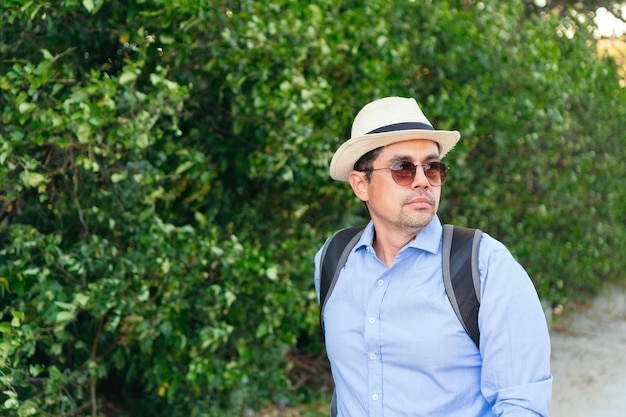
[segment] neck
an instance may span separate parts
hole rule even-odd
[[[403,232],[394,231],[392,232],[388,232],[378,231],[375,227],[375,231],[373,245],[377,257],[388,267],[392,266],[395,260],[395,258],[398,252],[419,234],[422,229]]]

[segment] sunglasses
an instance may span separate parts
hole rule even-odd
[[[389,169],[393,179],[398,185],[405,186],[412,184],[414,182],[417,171],[417,167],[421,167],[428,181],[431,186],[441,186],[447,177],[449,167],[445,164],[441,162],[433,162],[422,164],[415,164],[409,161],[401,161],[394,164],[390,167],[374,169],[372,168],[362,171],[365,172],[369,172]]]

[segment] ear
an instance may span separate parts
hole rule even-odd
[[[366,202],[369,200],[368,191],[368,186],[369,184],[366,178],[366,173],[352,170],[349,176],[349,181],[352,188],[356,196],[362,201]]]

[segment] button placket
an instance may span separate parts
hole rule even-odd
[[[386,269],[374,281],[370,281],[370,290],[365,312],[365,325],[364,332],[366,347],[368,367],[368,384],[370,408],[371,416],[382,416],[382,381],[383,365],[381,355],[381,343],[380,336],[381,332],[380,328],[381,324],[381,309],[389,281],[388,274],[390,270]]]

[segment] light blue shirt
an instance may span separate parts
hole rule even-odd
[[[390,268],[377,258],[372,245],[374,228],[371,222],[348,258],[325,308],[324,317],[326,347],[336,388],[338,417],[380,417],[413,416],[427,417],[548,416],[552,392],[552,378],[550,370],[550,340],[546,319],[535,289],[525,270],[517,263],[503,244],[484,233],[479,246],[479,268],[481,283],[481,305],[479,313],[480,351],[466,333],[456,316],[446,295],[442,273],[442,226],[436,215],[432,222],[399,252]],[[319,264],[321,251],[315,257],[315,287],[319,297]]]

